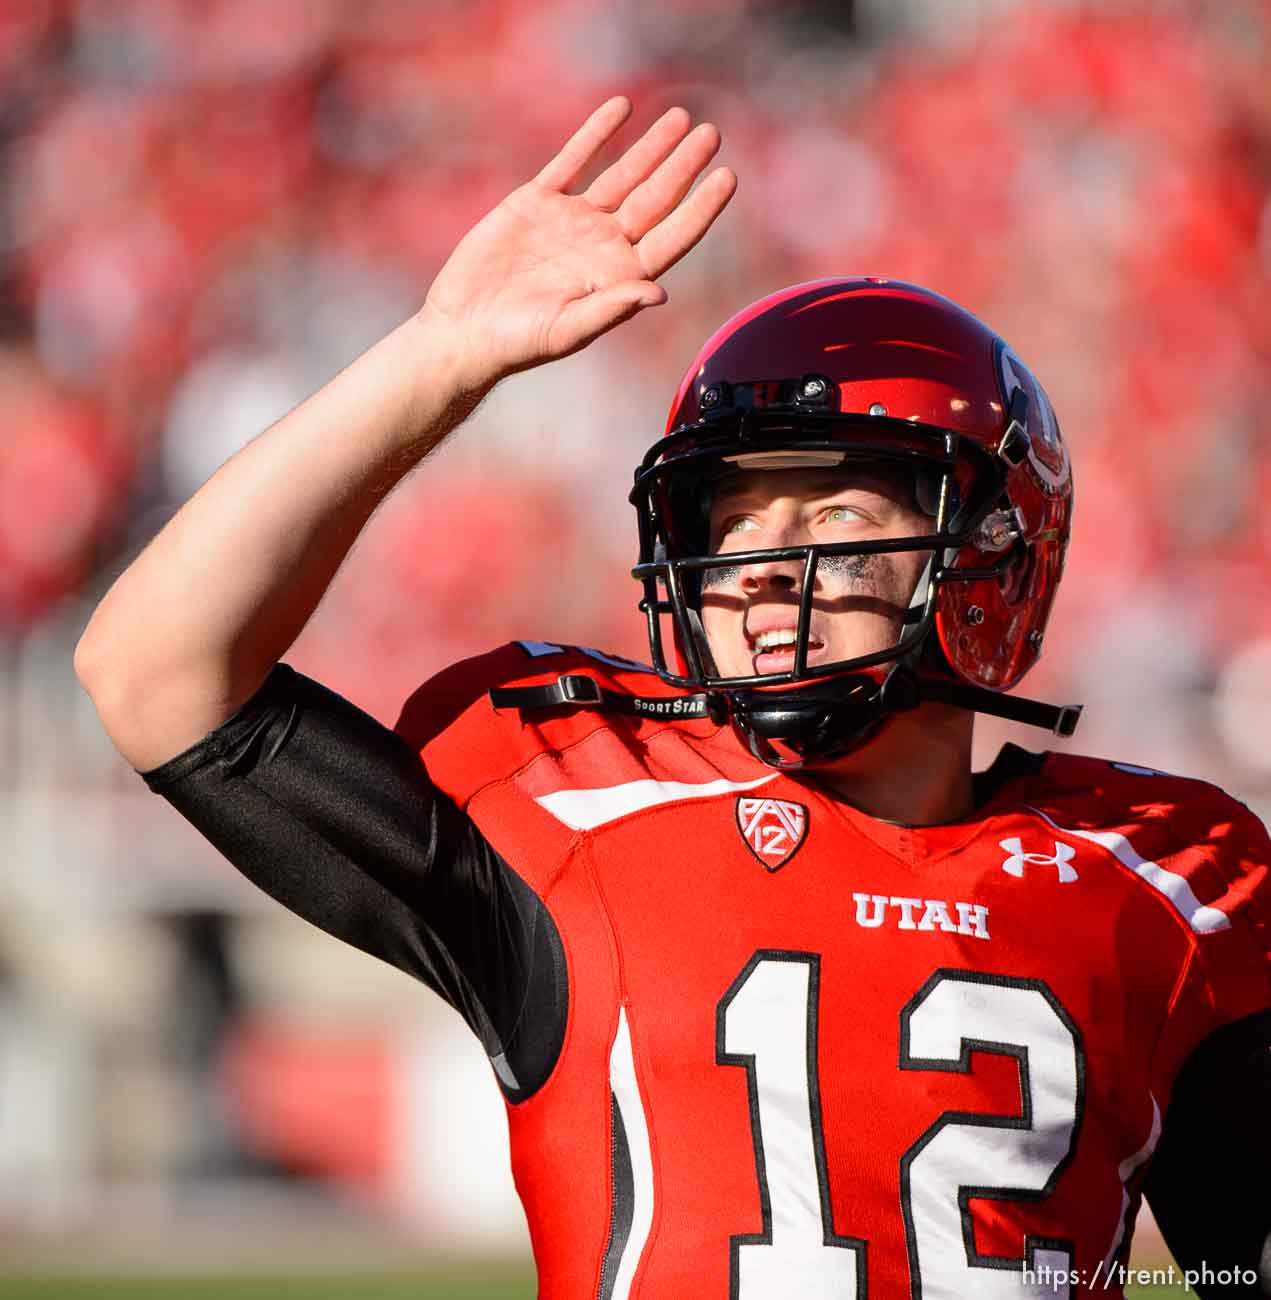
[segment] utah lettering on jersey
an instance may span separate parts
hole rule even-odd
[[[988,928],[989,906],[958,901],[947,903],[938,899],[924,899],[855,892],[851,895],[855,904],[855,923],[862,928],[880,928],[887,922],[898,930],[921,931],[939,930],[984,939],[991,938]]]

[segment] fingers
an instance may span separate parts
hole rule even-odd
[[[663,114],[617,161],[605,170],[581,197],[594,208],[613,213],[619,227],[634,247],[647,280],[613,286],[574,305],[570,312],[580,339],[592,338],[653,301],[650,284],[698,243],[730,200],[736,188],[736,177],[727,167],[715,168],[690,196],[690,189],[721,146],[717,127],[706,122],[689,131],[690,117],[686,110],[676,107]],[[536,178],[537,185],[563,193],[571,188],[631,113],[631,102],[620,95],[599,106]]]
[[[667,159],[624,200],[616,215],[620,227],[632,243],[636,243],[675,209],[719,148],[721,143],[719,131],[712,124],[703,123],[685,136]]]
[[[733,196],[737,183],[735,174],[728,167],[719,167],[709,174],[694,193],[645,234],[635,248],[646,276],[651,280],[660,276],[698,243]]]
[[[560,191],[570,188],[604,145],[616,132],[632,111],[631,101],[620,95],[607,101],[594,111],[554,158],[542,169],[536,178],[537,183],[545,187]]]
[[[638,141],[592,183],[582,196],[596,207],[611,212],[617,210],[635,188],[648,178],[690,131],[691,117],[683,107],[674,107],[661,116]]]

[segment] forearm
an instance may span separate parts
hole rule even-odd
[[[461,373],[461,361],[445,331],[414,316],[364,354],[326,386],[232,457],[186,504],[115,583],[92,617],[76,651],[76,668],[115,744],[134,767],[150,768],[179,752],[233,713],[255,691],[307,622],[370,515],[406,473],[472,410],[481,395]]]
[[[534,180],[519,187],[464,236],[434,281],[423,309],[305,403],[231,459],[187,504],[119,579],[91,620],[76,652],[76,668],[117,748],[139,769],[153,768],[199,739],[249,699],[309,618],[366,521],[399,479],[462,419],[497,378],[565,357],[667,295],[655,281],[702,237],[734,192],[733,174],[722,167],[688,193],[720,143],[714,126],[693,128],[684,109],[670,109],[580,196],[567,193],[627,116],[631,104],[617,96],[598,108]]]

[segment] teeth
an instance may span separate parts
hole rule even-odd
[[[756,648],[764,650],[783,645],[794,645],[797,639],[796,630],[791,628],[783,628],[759,633],[755,639]]]

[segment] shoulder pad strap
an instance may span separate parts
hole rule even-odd
[[[650,717],[670,717],[693,718],[714,716],[710,698],[706,693],[664,697],[644,697],[608,690],[592,677],[584,674],[561,675],[554,683],[536,686],[492,688],[489,692],[491,703],[495,709],[514,708],[529,710],[574,707],[591,708],[603,711]]]

